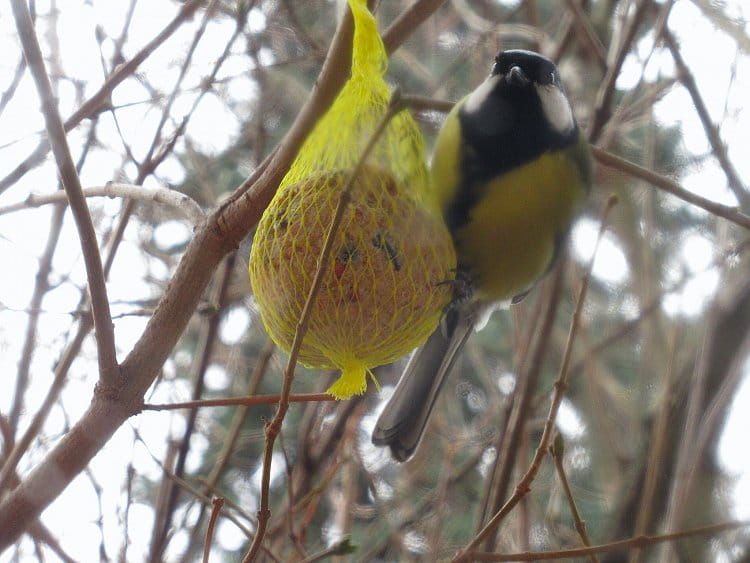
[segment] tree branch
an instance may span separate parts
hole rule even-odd
[[[78,231],[86,269],[96,335],[99,369],[99,382],[106,387],[114,387],[117,383],[119,373],[116,356],[114,333],[107,295],[103,270],[96,235],[68,144],[65,131],[57,107],[27,5],[23,0],[11,0],[16,25],[26,60],[41,100],[44,118],[49,140]]]
[[[592,155],[599,162],[611,168],[620,170],[632,176],[645,181],[691,204],[701,208],[715,215],[750,230],[750,216],[744,214],[735,207],[720,204],[697,195],[687,190],[671,179],[595,146],[591,146]]]
[[[477,552],[470,553],[472,560],[483,561],[494,561],[513,562],[551,560],[577,558],[598,553],[604,553],[622,551],[631,547],[642,547],[702,535],[713,535],[728,531],[750,526],[750,521],[734,521],[690,529],[674,533],[655,536],[639,536],[604,544],[589,547],[565,550],[545,552],[533,552],[502,554]]]
[[[166,205],[175,208],[195,225],[200,224],[205,218],[205,213],[197,202],[185,194],[168,188],[159,188],[153,189],[138,185],[112,182],[101,186],[94,186],[82,189],[82,193],[85,198],[98,197],[104,197],[113,198],[118,197],[141,201],[150,201]],[[24,201],[0,207],[0,215],[27,209],[35,208],[54,203],[69,203],[67,192],[58,191],[47,194],[30,194]]]
[[[663,37],[675,63],[679,78],[689,93],[696,111],[703,126],[705,134],[711,145],[713,152],[720,164],[727,178],[730,188],[739,202],[743,211],[750,212],[750,196],[737,171],[728,156],[726,146],[722,140],[718,129],[713,123],[706,105],[701,95],[694,77],[683,58],[678,45],[672,34],[665,27]]]

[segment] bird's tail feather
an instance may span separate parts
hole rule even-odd
[[[390,447],[392,455],[398,461],[406,461],[415,451],[422,437],[430,415],[446,376],[450,371],[460,350],[463,346],[474,325],[474,315],[468,315],[463,311],[453,309],[446,317],[439,327],[429,338],[425,344],[414,352],[391,397],[381,414],[373,431],[372,442],[376,445]]]

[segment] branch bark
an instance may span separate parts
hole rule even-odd
[[[27,4],[21,0],[12,0],[13,13],[25,58],[39,94],[48,137],[77,228],[86,269],[96,335],[99,369],[99,383],[106,386],[117,386],[119,376],[116,355],[113,325],[109,308],[104,274],[95,231],[72,156],[67,142],[65,130],[57,108],[57,103],[50,84]]]
[[[167,188],[152,189],[137,185],[111,182],[101,186],[92,186],[82,190],[83,196],[87,198],[94,197],[107,197],[112,198],[119,197],[141,201],[150,201],[166,205],[175,208],[195,225],[199,224],[205,218],[205,214],[198,203],[186,194]],[[59,191],[47,194],[30,194],[24,201],[0,207],[0,215],[22,210],[35,208],[54,203],[69,203],[67,193]]]

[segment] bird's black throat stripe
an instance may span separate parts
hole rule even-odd
[[[446,211],[445,219],[450,231],[454,232],[469,221],[471,210],[482,197],[487,182],[537,158],[547,152],[565,149],[575,144],[578,137],[578,126],[563,134],[553,128],[546,118],[536,89],[531,83],[528,88],[496,89],[474,112],[468,112],[462,107],[458,115],[464,141],[460,158],[462,185],[458,187],[456,199]]]

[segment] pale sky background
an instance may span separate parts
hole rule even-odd
[[[750,184],[750,114],[743,106],[750,97],[750,59],[743,57],[732,74],[729,62],[735,59],[734,41],[712,28],[690,0],[677,0],[668,24],[681,40],[682,52],[695,75],[714,121],[721,123],[723,137],[746,185]],[[51,207],[0,215],[0,263],[13,268],[13,275],[0,275],[0,374],[14,381],[37,263],[44,245]],[[122,485],[126,466],[132,462],[139,472],[158,480],[162,472],[152,457],[163,458],[167,435],[182,432],[182,416],[148,412],[128,421],[90,465],[103,491],[105,543],[110,556],[117,555],[121,540],[119,508],[124,504]],[[26,411],[34,414],[51,381],[53,368],[72,324],[70,315],[79,300],[85,277],[75,230],[69,213],[53,265],[53,281],[71,275],[45,297]],[[60,59],[66,74],[84,80],[88,97],[103,81],[93,29],[99,23],[111,37],[118,35],[128,2],[60,0]],[[41,517],[70,555],[82,561],[98,560],[99,527],[96,496],[89,480],[80,476]],[[161,279],[167,275],[161,262],[144,256],[137,247],[149,228],[134,219],[130,223],[108,284],[113,316],[131,309],[120,302],[152,298],[153,287],[143,279],[148,274]],[[0,175],[4,175],[34,148],[44,127],[32,81],[27,73],[8,107],[0,116]],[[750,419],[750,382],[746,375],[719,446],[723,465],[736,477],[736,518],[750,518],[750,454],[746,445]],[[706,298],[715,292],[719,274],[709,267],[714,251],[711,241],[698,233],[686,239],[676,269],[685,268],[696,276],[679,294],[673,295],[663,304],[669,315],[702,315]],[[45,434],[52,437],[77,419],[89,403],[96,375],[95,344],[90,337],[70,372],[61,407],[54,407],[45,425]],[[205,96],[190,122],[186,135],[200,150],[214,154],[229,146],[240,130],[238,116],[220,99],[211,94]],[[699,155],[710,150],[686,90],[678,87],[654,108],[661,123],[681,123],[686,149]],[[185,25],[139,68],[157,87],[170,91],[188,43],[201,17]],[[99,136],[104,145],[93,150],[81,175],[83,186],[104,185],[120,166],[121,143],[108,113],[100,119]],[[176,4],[165,0],[138,2],[125,55],[129,56],[157,33],[176,12]],[[234,23],[220,19],[209,24],[185,83],[187,88],[200,82],[233,29]],[[118,111],[124,136],[139,157],[148,148],[159,114],[140,104]],[[735,203],[718,164],[710,160],[679,180],[692,191],[723,203]],[[30,193],[49,193],[57,190],[54,162],[48,159],[0,197],[0,206],[22,200]],[[0,19],[0,92],[6,89],[20,54],[8,2],[3,2]],[[615,238],[606,235],[594,273],[611,284],[628,284],[628,266]],[[138,561],[145,555],[153,517],[149,506],[134,504],[130,510],[130,537],[140,542],[129,547],[129,560]],[[227,344],[237,343],[253,321],[245,308],[235,308],[224,320],[219,338]],[[145,325],[145,318],[127,317],[115,321],[120,360],[129,351]],[[165,247],[187,239],[192,231],[189,223],[176,219],[156,227],[156,240]],[[576,255],[588,258],[597,225],[584,219],[574,231]],[[255,85],[247,76],[233,80],[227,96],[249,111]],[[148,99],[149,93],[134,80],[127,80],[114,91],[114,105]],[[151,403],[186,399],[191,392],[184,380],[159,388]],[[215,540],[227,549],[238,549],[244,539],[231,523],[221,521]],[[218,76],[233,76],[247,72],[249,63],[238,45]],[[159,181],[179,183],[183,178],[182,166],[172,156],[158,170]],[[565,404],[558,421],[565,434],[574,435],[582,430],[573,406]],[[250,514],[255,511],[254,479],[237,478],[237,490]],[[68,116],[77,108],[72,85],[61,81],[59,94],[61,115]],[[104,218],[116,218],[121,204],[119,200],[98,199],[89,203]],[[632,86],[639,77],[641,64],[633,59],[627,61],[619,87]],[[669,56],[656,56],[648,67],[649,76],[674,73]],[[196,466],[207,445],[203,436],[195,435],[187,470]],[[229,374],[214,365],[207,380],[208,388],[222,388]],[[180,116],[189,110],[195,93],[189,91],[179,96],[172,115]],[[22,474],[42,459],[39,449],[32,449],[18,467]],[[191,358],[179,356],[166,362],[166,374],[185,369]],[[0,396],[0,412],[8,413],[13,393],[7,382]],[[68,136],[76,158],[86,127],[79,127]],[[746,1],[734,0],[731,10],[737,17],[750,17]],[[263,14],[254,9],[248,24],[260,30],[266,24]],[[176,554],[188,537],[179,531],[169,551]],[[640,44],[639,54],[645,57],[651,46],[649,37]],[[23,540],[30,561],[36,560],[30,540]],[[37,1],[37,11],[46,14],[50,2]],[[134,428],[142,435],[145,445],[133,442]],[[260,60],[272,62],[274,53],[263,52]],[[155,188],[157,181],[151,176],[144,185]],[[105,58],[111,53],[111,42],[105,42]],[[10,553],[0,554],[0,563],[8,561]]]

